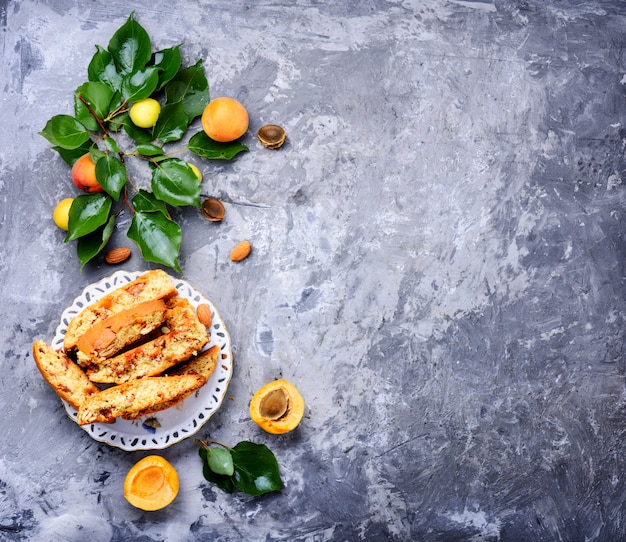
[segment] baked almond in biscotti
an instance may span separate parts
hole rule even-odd
[[[206,383],[215,370],[219,358],[220,350],[219,346],[215,345],[207,350],[199,354],[169,373],[170,376],[175,375],[195,374],[201,376]],[[123,416],[124,419],[131,420],[150,415],[174,406],[197,390],[191,390],[188,394],[181,396],[175,400],[157,404],[147,409]]]
[[[192,305],[186,298],[176,298],[169,301],[164,326],[168,331],[163,335],[111,358],[101,365],[88,368],[86,372],[91,381],[101,383],[114,383],[118,384],[139,378],[158,375],[166,370],[196,354],[206,345],[209,339],[204,325],[199,321]]]
[[[64,350],[69,353],[75,350],[79,339],[94,325],[99,321],[146,301],[161,299],[166,300],[175,297],[178,293],[172,281],[163,270],[152,270],[123,286],[112,291],[96,302],[86,307],[69,322],[64,339]]]
[[[64,352],[55,350],[48,344],[38,339],[33,345],[33,354],[36,364],[44,378],[59,396],[70,404],[73,408],[78,409],[85,400],[100,391],[98,387],[90,381],[82,369],[75,364]]]
[[[121,350],[145,337],[160,326],[165,320],[167,308],[165,302],[161,299],[140,303],[129,309],[119,312],[108,318],[99,321],[87,330],[85,334],[81,336],[77,342],[77,361],[81,366],[98,365]]]
[[[199,375],[191,374],[188,375],[148,377],[105,389],[89,397],[83,402],[78,410],[77,422],[80,426],[92,423],[110,423],[119,417],[130,415],[135,412],[145,410],[154,405],[176,400],[180,397],[186,396],[202,386],[207,381]]]

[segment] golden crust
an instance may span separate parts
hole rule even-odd
[[[160,403],[180,400],[204,385],[206,381],[203,377],[194,374],[186,375],[147,377],[108,388],[88,397],[81,405],[78,411],[77,422],[80,426],[92,423],[109,423],[120,417],[130,415],[135,412],[141,411]]]
[[[125,310],[145,301],[160,299],[168,299],[177,295],[177,290],[169,277],[164,271],[157,269],[146,273],[125,285],[110,292],[101,299],[85,308],[69,322],[64,339],[64,348],[67,353],[74,350],[80,337],[86,333],[88,329],[99,321]]]
[[[73,408],[78,409],[91,396],[96,394],[100,391],[98,387],[90,381],[82,369],[75,364],[64,352],[55,350],[48,344],[40,340],[35,340],[32,350],[36,364],[44,378],[59,396],[70,404]]]
[[[220,350],[219,346],[215,345],[207,350],[199,354],[190,360],[174,370],[168,373],[170,376],[194,374],[202,377],[206,383],[215,370],[219,356]],[[123,416],[124,419],[131,420],[150,415],[174,406],[197,390],[191,390],[189,393],[174,400],[156,404],[144,410]]]

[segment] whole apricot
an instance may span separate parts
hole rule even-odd
[[[67,231],[69,222],[69,212],[72,204],[75,198],[65,198],[57,203],[54,209],[53,214],[53,220],[56,225],[62,230]]]
[[[175,469],[163,456],[151,455],[139,460],[129,471],[124,482],[124,495],[130,504],[142,510],[151,511],[162,509],[171,503],[177,495],[179,490],[179,478]]]
[[[207,136],[217,142],[230,142],[238,139],[246,133],[249,123],[249,117],[245,108],[241,103],[234,99],[229,97],[219,97],[212,100],[206,107],[203,112],[201,120],[203,128]]]
[[[274,434],[282,434],[293,430],[298,426],[304,414],[304,400],[296,387],[285,379],[279,379],[264,385],[254,395],[250,404],[250,416],[254,422],[267,432]]]
[[[189,166],[192,170],[200,182],[202,181],[203,177],[203,176],[200,170],[195,164],[189,163],[188,164]]]
[[[129,110],[129,115],[133,123],[140,128],[150,128],[154,126],[159,116],[161,109],[160,103],[156,100],[152,98],[145,98],[147,99],[140,100],[134,103]]]
[[[96,179],[95,164],[88,153],[80,157],[74,164],[71,171],[72,180],[76,187],[86,192],[92,193],[104,191]]]

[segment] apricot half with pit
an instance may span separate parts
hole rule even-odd
[[[172,465],[161,456],[151,455],[140,460],[129,470],[124,483],[124,495],[130,504],[140,509],[148,511],[155,511],[163,508],[170,504],[178,494],[179,486],[178,474]]]
[[[280,379],[269,383],[260,388],[254,395],[250,404],[250,415],[252,420],[264,430],[273,434],[282,434],[293,430],[299,425],[304,413],[304,400],[296,387],[285,379]]]

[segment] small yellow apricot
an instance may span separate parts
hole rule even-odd
[[[215,141],[222,142],[230,142],[240,138],[246,133],[249,123],[248,113],[243,105],[235,99],[227,97],[219,97],[212,100],[206,107],[202,115],[201,122],[204,130],[207,136]]]
[[[157,120],[161,110],[160,102],[152,98],[147,98],[136,102],[131,107],[129,113],[132,122],[137,126],[141,128],[150,128],[154,126]]]
[[[189,166],[192,170],[200,182],[201,182],[203,178],[202,174],[200,170],[195,164],[189,163],[188,164]]]
[[[151,511],[162,509],[171,503],[178,494],[179,486],[178,474],[172,465],[161,456],[152,455],[146,457],[139,461],[129,470],[124,483],[124,495],[130,504],[142,510]]]
[[[56,225],[62,230],[67,231],[69,226],[68,227],[69,219],[69,212],[72,204],[75,198],[66,198],[58,202],[54,209],[53,214],[53,220]]]
[[[291,431],[297,427],[302,419],[304,412],[304,400],[296,387],[286,380],[280,379],[269,383],[260,388],[254,395],[250,404],[250,415],[252,420],[264,430],[273,434],[281,434]]]

